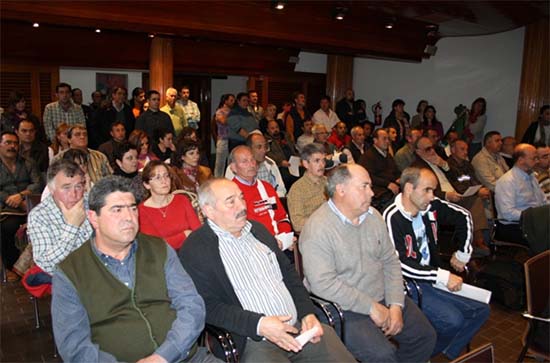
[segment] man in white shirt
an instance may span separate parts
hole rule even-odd
[[[321,97],[320,105],[320,109],[316,111],[313,115],[313,120],[315,124],[324,124],[328,131],[332,129],[340,120],[335,112],[331,108],[331,99],[327,96]]]

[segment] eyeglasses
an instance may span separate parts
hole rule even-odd
[[[155,181],[157,182],[163,180],[170,180],[171,178],[169,174],[164,174],[160,175],[156,175],[150,178],[151,181]]]

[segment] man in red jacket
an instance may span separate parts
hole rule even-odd
[[[243,193],[244,198],[246,202],[248,213],[248,219],[257,221],[264,225],[268,230],[279,242],[278,235],[292,230],[288,216],[274,188],[268,183],[256,178],[258,167],[251,150],[248,146],[241,145],[235,148],[231,153],[229,157],[230,167],[235,176],[233,180],[239,187]]]

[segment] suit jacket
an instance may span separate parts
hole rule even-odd
[[[349,149],[355,162],[358,163],[361,156],[365,153],[368,148],[367,144],[365,143],[363,146],[363,153],[361,153],[361,151],[356,145],[356,144],[351,141],[345,146]]]
[[[359,159],[358,164],[362,165],[368,171],[372,181],[372,187],[374,194],[374,199],[383,201],[384,202],[394,198],[393,192],[386,188],[392,182],[397,184],[396,180],[400,178],[400,172],[392,156],[388,154],[387,157],[383,157],[377,149],[372,145]]]
[[[263,338],[256,333],[259,320],[263,315],[243,309],[226,272],[219,251],[219,244],[217,235],[213,232],[207,222],[202,227],[189,235],[179,253],[180,261],[193,280],[199,293],[203,297],[206,307],[206,322],[225,329],[231,332],[238,350],[244,352],[247,337],[259,341]],[[251,232],[259,241],[269,247],[275,254],[279,263],[285,284],[293,299],[297,309],[299,321],[305,316],[314,313],[314,308],[310,300],[309,295],[293,267],[282,251],[278,248],[276,240],[270,234],[266,228],[258,222],[250,221],[252,225]],[[223,358],[222,352],[215,349],[215,353],[218,357]]]

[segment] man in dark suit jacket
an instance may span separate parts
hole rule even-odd
[[[363,126],[356,126],[351,129],[351,140],[348,144],[347,147],[350,151],[352,155],[355,162],[358,163],[361,156],[365,153],[369,146],[365,142],[365,132]]]
[[[239,188],[235,183],[226,179],[212,179],[200,186],[199,200],[203,213],[208,219],[204,225],[189,236],[179,253],[181,262],[194,281],[198,291],[205,301],[207,313],[206,319],[207,323],[226,329],[233,335],[242,362],[283,361],[296,361],[304,358],[310,361],[339,362],[351,362],[356,361],[337,337],[333,329],[320,323],[314,315],[314,309],[307,292],[294,269],[277,245],[276,241],[262,224],[247,220],[246,204]],[[303,346],[296,341],[293,335],[311,329],[317,330],[309,342]],[[214,352],[221,358],[220,352]]]
[[[372,187],[374,194],[371,204],[381,212],[393,198],[396,195],[400,192],[399,182],[400,172],[393,158],[388,151],[390,143],[388,133],[383,129],[379,128],[374,131],[373,136],[374,143],[360,158],[358,163],[367,169],[372,179]]]

